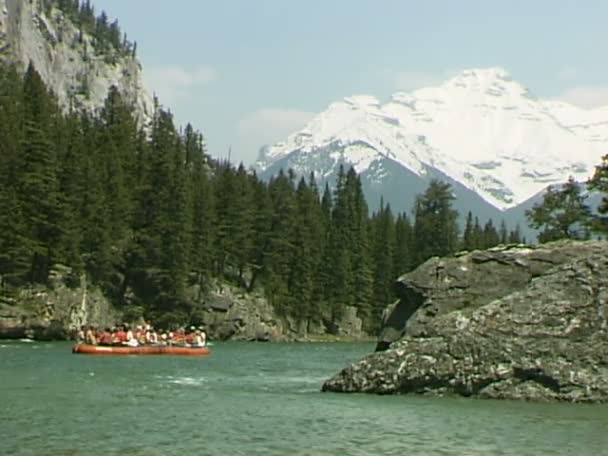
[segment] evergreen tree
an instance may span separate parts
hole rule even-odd
[[[281,171],[278,176],[270,181],[268,188],[273,208],[270,227],[268,248],[265,258],[264,273],[266,293],[270,301],[278,312],[283,315],[289,314],[290,299],[288,285],[290,273],[290,259],[297,255],[293,242],[295,230],[295,226],[297,222],[295,192],[292,178],[287,176]]]
[[[53,122],[52,117],[55,111],[54,102],[37,72],[31,62],[24,77],[23,92],[24,117],[21,150],[17,166],[17,190],[27,232],[25,236],[28,240],[27,247],[30,253],[30,279],[34,282],[45,282],[51,265],[58,259],[54,248],[58,243],[61,234],[59,223],[61,215],[57,177],[57,161],[55,148],[49,138]]]
[[[499,234],[499,242],[504,245],[508,243],[508,239],[509,235],[506,223],[503,218],[500,225]]]
[[[374,307],[371,321],[374,326],[369,329],[377,330],[382,312],[386,306],[394,300],[393,285],[396,278],[394,261],[397,248],[395,224],[394,218],[391,210],[390,205],[384,205],[384,201],[381,199],[379,211],[372,216],[373,238],[374,273],[373,288],[373,297]]]
[[[404,274],[411,271],[414,265],[414,257],[412,248],[413,238],[413,229],[410,221],[406,213],[402,213],[397,216],[395,224],[395,250],[394,261],[393,261],[395,269],[394,274],[395,279]]]
[[[474,238],[474,233],[473,216],[471,211],[468,211],[464,232],[463,235],[463,249],[468,251],[473,250],[477,247]]]
[[[348,249],[352,245],[351,214],[349,213],[348,190],[343,165],[340,165],[337,176],[336,188],[334,194],[327,254],[331,271],[328,300],[332,323],[336,321],[342,316],[345,306],[353,304],[353,297],[351,293],[354,279],[353,274],[352,257]]]
[[[313,218],[315,205],[318,204],[313,193],[302,177],[298,184],[296,192],[296,222],[294,226],[293,239],[294,254],[290,260],[288,281],[289,301],[288,305],[290,312],[299,321],[303,321],[313,317],[311,313],[312,301],[314,290],[314,278],[316,263],[316,259],[314,255],[314,222]]]
[[[255,209],[253,223],[254,239],[252,255],[252,268],[251,279],[247,287],[249,291],[253,290],[257,283],[258,278],[263,274],[265,265],[267,265],[266,257],[269,252],[272,239],[273,204],[270,195],[269,191],[265,183],[257,178],[254,172],[251,178],[251,184],[253,191],[253,198]]]
[[[495,246],[499,244],[500,239],[499,234],[496,229],[491,218],[486,223],[484,227],[484,235],[483,233],[484,241],[483,248],[490,248]]]
[[[370,240],[368,216],[368,207],[363,192],[360,178],[352,166],[347,173],[346,183],[350,200],[349,204],[352,223],[352,239],[349,249],[352,259],[353,288],[352,292],[354,305],[357,309],[359,315],[364,321],[368,321],[373,312],[372,305],[373,283],[372,261],[370,251]]]
[[[603,156],[601,164],[597,166],[593,176],[589,182],[589,189],[600,192],[602,195],[602,200],[597,210],[599,214],[593,217],[593,229],[602,233],[608,233],[608,154]]]
[[[537,204],[530,210],[526,211],[526,216],[533,228],[542,230],[539,236],[539,242],[543,243],[560,239],[583,239],[588,238],[588,227],[590,223],[591,215],[590,209],[585,203],[587,196],[582,194],[578,183],[572,178],[558,190],[550,186],[544,195],[542,203]]]
[[[18,194],[17,181],[17,166],[22,142],[21,131],[22,110],[21,95],[22,90],[21,79],[14,67],[0,63],[0,295],[4,293],[9,285],[19,285],[27,276],[30,265],[25,221],[23,215],[21,201]]]
[[[209,175],[209,171],[205,164],[206,152],[202,135],[194,131],[192,125],[188,124],[185,129],[184,138],[185,156],[189,177],[188,181],[190,186],[189,192],[191,196],[192,228],[191,236],[192,240],[192,250],[191,267],[196,276],[196,283],[204,289],[211,275],[211,267],[214,254],[213,249],[214,197]]]
[[[457,212],[452,207],[453,196],[449,184],[433,180],[423,195],[419,195],[416,199],[415,208],[414,236],[417,255],[417,264],[420,264],[433,256],[445,256],[454,252],[457,247],[458,237]]]
[[[484,231],[481,226],[481,225],[477,216],[475,216],[473,227],[472,242],[471,240],[474,249],[481,249],[485,248],[485,238]]]
[[[332,255],[331,242],[333,239],[332,219],[333,205],[333,197],[328,183],[326,183],[323,194],[321,198],[320,213],[322,228],[322,237],[319,238],[322,259],[318,267],[317,278],[315,286],[316,291],[315,294],[324,309],[328,309],[332,291],[332,264],[333,260]]]
[[[512,244],[518,244],[523,243],[521,232],[521,229],[519,224],[517,224],[515,229],[510,231],[509,235],[508,242]]]

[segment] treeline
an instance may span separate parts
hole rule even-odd
[[[93,38],[93,46],[99,55],[104,55],[111,60],[110,52],[112,49],[120,54],[127,56],[128,55],[135,57],[136,51],[136,44],[129,41],[126,34],[121,31],[118,20],[110,21],[106,13],[103,11],[97,16],[93,5],[90,0],[42,0],[42,7],[48,17],[53,8],[58,8],[79,30],[79,40],[81,45],[83,41],[83,34],[86,33]]]
[[[135,313],[140,312],[160,326],[201,322],[198,294],[211,286],[213,281],[229,281],[247,290],[262,290],[278,312],[301,322],[336,322],[347,306],[356,306],[369,332],[377,328],[381,311],[394,299],[393,281],[433,255],[446,255],[462,248],[488,247],[505,240],[519,242],[518,230],[507,233],[504,225],[497,232],[490,220],[482,226],[470,215],[464,237],[460,237],[450,185],[433,180],[424,194],[418,196],[410,218],[406,213],[394,214],[386,203],[370,216],[359,176],[352,169],[339,168],[336,187],[319,189],[313,176],[298,179],[291,170],[265,182],[244,167],[211,160],[205,151],[204,137],[190,125],[177,130],[170,113],[158,106],[146,132],[138,125],[134,113],[113,87],[98,113],[63,112],[31,64],[22,78],[12,67],[0,70],[0,290],[3,295],[34,283],[46,284],[58,264],[69,266],[74,285],[83,276],[102,287],[115,304]]]

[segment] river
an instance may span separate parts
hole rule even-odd
[[[545,404],[408,396],[345,395],[319,392],[322,382],[347,364],[372,350],[373,344],[305,344],[215,343],[211,356],[199,358],[161,356],[139,357],[100,357],[71,354],[69,343],[29,343],[0,341],[0,455],[248,455],[518,455],[608,455],[608,405]]]

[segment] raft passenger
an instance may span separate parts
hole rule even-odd
[[[88,344],[93,345],[97,345],[97,341],[94,330],[95,329],[93,325],[90,325],[86,331],[85,336],[85,342]]]

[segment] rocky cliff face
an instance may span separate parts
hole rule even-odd
[[[91,324],[100,328],[113,326],[123,321],[125,317],[116,309],[97,287],[88,284],[85,276],[79,277],[75,285],[70,268],[57,264],[52,271],[48,286],[37,286],[17,291],[14,297],[0,297],[0,339],[16,339],[27,338],[41,340],[61,340],[70,338],[82,324]],[[322,323],[312,327],[305,327],[297,322],[277,316],[271,305],[261,293],[246,293],[239,289],[225,284],[216,283],[211,291],[203,294],[192,288],[190,299],[201,311],[198,315],[199,322],[204,325],[211,340],[270,341],[308,341],[327,334],[329,330]],[[354,308],[347,308],[342,319],[331,329],[336,336],[348,339],[358,339],[365,336],[361,329],[362,323]],[[133,321],[128,321],[133,324],[140,324],[142,318],[138,317]]]
[[[560,242],[536,248],[513,247],[464,254],[453,258],[430,260],[415,271],[400,278],[398,283],[401,299],[387,311],[379,348],[389,348],[371,355],[345,369],[323,385],[325,391],[393,393],[454,394],[477,397],[584,402],[608,402],[608,335],[606,314],[608,310],[608,242]]]
[[[272,306],[262,294],[258,292],[246,293],[240,289],[217,283],[213,290],[199,298],[199,305],[202,309],[201,318],[211,339],[220,340],[273,341],[315,340],[317,336],[322,336],[331,332],[338,337],[349,339],[359,339],[365,336],[362,330],[362,321],[357,315],[355,307],[347,307],[341,320],[333,328],[328,328],[322,323],[313,325],[297,322],[288,318],[282,318],[277,315]]]
[[[0,0],[0,59],[9,61],[24,69],[31,61],[47,85],[55,94],[63,107],[75,106],[91,110],[103,105],[110,86],[115,85],[126,99],[133,103],[141,121],[145,122],[152,114],[152,101],[143,84],[141,64],[133,57],[122,55],[113,48],[101,55],[96,52],[93,38],[85,32],[81,34],[79,28],[74,24],[57,8],[51,8],[48,15],[39,0]]]
[[[80,277],[77,284],[66,285],[72,272],[67,268],[58,266],[53,269],[48,287],[37,287],[21,290],[12,298],[3,297],[0,301],[0,339],[7,339],[30,338],[41,340],[64,339],[71,337],[72,333],[83,324],[94,324],[101,328],[114,325],[119,319],[119,315],[112,307],[110,303],[97,288],[89,285],[84,276]]]

